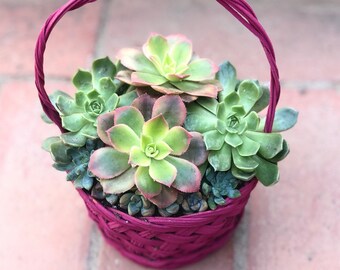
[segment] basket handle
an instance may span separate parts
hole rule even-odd
[[[269,37],[259,21],[258,20],[253,10],[245,0],[216,0],[257,37],[258,37],[262,45],[269,63],[271,72],[270,91],[270,98],[265,126],[265,132],[271,132],[274,120],[275,111],[280,95],[280,85],[278,68],[277,68],[275,55],[273,47]],[[44,111],[47,115],[59,128],[63,133],[65,131],[62,126],[61,119],[58,113],[51,102],[45,90],[45,78],[43,65],[44,61],[44,53],[46,48],[46,44],[50,34],[57,23],[67,12],[77,9],[88,3],[94,2],[97,0],[69,0],[66,4],[61,7],[50,16],[45,23],[40,33],[36,44],[35,53],[35,83],[37,88],[40,101]]]

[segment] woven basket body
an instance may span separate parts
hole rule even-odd
[[[258,181],[254,179],[241,188],[241,196],[236,199],[227,199],[226,206],[220,207],[216,210],[179,217],[167,218],[162,217],[136,218],[112,208],[106,208],[82,190],[78,191],[84,201],[90,216],[98,225],[107,241],[125,256],[144,266],[165,269],[176,268],[199,260],[220,247],[228,240],[239,222],[251,192]],[[271,69],[270,99],[265,128],[266,133],[271,131],[275,114],[275,110],[280,94],[279,74],[276,66],[275,55],[271,42],[252,9],[245,0],[216,0],[259,39],[263,47]],[[65,132],[62,126],[60,117],[49,99],[45,89],[45,81],[43,65],[46,43],[51,32],[57,23],[67,12],[78,8],[96,0],[70,0],[48,18],[38,38],[35,54],[35,70],[36,84],[43,109],[50,119],[60,128],[61,132]]]
[[[256,180],[253,180],[241,190],[242,196],[236,199],[227,201],[227,206],[219,208],[217,210],[173,218],[156,217],[150,218],[134,218],[118,210],[104,207],[94,199],[83,191],[79,191],[88,209],[90,217],[97,223],[107,241],[125,256],[142,265],[162,269],[169,269],[174,268],[200,260],[210,253],[222,246],[229,238],[240,220],[247,202],[250,194],[256,184]]]

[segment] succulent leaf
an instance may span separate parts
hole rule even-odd
[[[167,207],[176,201],[178,195],[178,191],[177,190],[173,188],[169,188],[165,186],[162,186],[161,192],[157,195],[148,199],[160,208],[165,208]]]
[[[232,163],[231,154],[231,146],[227,144],[223,144],[222,148],[218,151],[210,151],[209,153],[208,160],[209,162],[213,167],[216,171],[228,171],[231,167],[231,161]]]
[[[146,156],[145,154],[139,147],[133,146],[131,149],[130,153],[130,157],[129,162],[132,166],[137,166],[146,167],[150,166],[151,162],[151,158]]]
[[[89,163],[89,170],[95,175],[101,179],[110,179],[114,178],[118,176],[127,170],[130,166],[128,163],[129,156],[127,154],[119,152],[111,147],[105,147],[95,151],[91,156]]]
[[[186,109],[185,105],[181,99],[177,96],[173,95],[165,95],[156,100],[156,101],[153,106],[152,115],[152,117],[158,116],[161,113],[171,129],[173,126],[180,126],[184,123],[186,115]]]
[[[279,172],[277,164],[273,163],[270,162],[258,156],[254,156],[256,161],[259,165],[256,169],[256,176],[259,181],[265,186],[269,186],[274,184],[279,181]]]
[[[187,131],[183,128],[179,126],[178,126],[171,128],[164,139],[164,142],[167,143],[172,150],[172,154],[177,156],[181,155],[185,152],[186,152],[188,148],[192,137],[188,131]]]
[[[165,160],[159,160],[153,159],[149,168],[149,174],[153,180],[163,185],[170,187],[173,183],[175,179],[177,174],[177,170],[175,166]]]
[[[138,167],[136,172],[135,175],[135,183],[139,191],[148,199],[156,196],[160,194],[162,189],[162,185],[151,178],[149,174],[149,169],[146,167]]]
[[[74,86],[81,91],[86,92],[88,92],[92,90],[93,89],[92,80],[92,75],[90,72],[83,70],[78,70],[78,71],[75,76],[74,76],[72,81],[73,81]]]
[[[229,62],[228,61],[223,63],[222,63],[219,68],[219,72],[217,74],[217,78],[220,82],[222,86],[222,90],[219,94],[219,100],[222,101],[224,100],[226,96],[235,91],[237,83],[238,83],[237,77],[236,70],[233,65]]]
[[[200,183],[201,179],[201,174],[198,168],[192,163],[186,160],[180,158],[169,156],[165,159],[165,160],[169,162],[176,167],[177,171],[177,174],[175,180],[172,185],[174,187],[178,190],[184,192],[188,193],[189,192],[195,192],[199,190]]]
[[[102,114],[98,117],[97,122],[97,132],[99,137],[105,144],[110,145],[111,145],[111,141],[107,132],[106,131],[110,129],[110,128],[114,126],[114,116],[115,112],[107,112],[109,113]]]
[[[103,188],[103,191],[107,194],[120,194],[129,190],[135,185],[134,176],[136,172],[137,169],[132,167],[127,170],[118,176],[112,179],[99,179],[100,182]]]
[[[141,145],[140,144],[140,140],[138,136],[129,126],[122,124],[118,124],[113,127],[107,131],[110,137],[111,142],[114,148],[120,152],[129,154],[131,150],[132,147]]]
[[[244,80],[246,81],[242,81],[238,87],[238,93],[240,98],[240,102],[247,113],[250,111],[259,99],[260,98],[262,93],[261,92],[258,85],[253,81],[249,80]]]
[[[159,115],[147,121],[143,126],[143,130],[142,132],[143,134],[152,138],[154,142],[157,142],[161,140],[168,134],[169,130],[169,126],[168,124],[162,115]]]
[[[263,156],[264,158],[269,159],[273,158],[275,156],[282,150],[283,146],[283,139],[281,135],[276,133],[261,133],[252,131],[248,131],[244,134],[249,138],[257,142],[260,144],[259,154]]]
[[[191,138],[189,146],[186,152],[180,156],[181,158],[189,161],[197,166],[200,166],[206,162],[208,157],[208,152],[206,148],[205,144],[203,140],[203,136],[200,133],[196,132],[190,132]]]
[[[136,135],[140,136],[141,132],[142,132],[142,128],[144,124],[144,120],[143,116],[138,109],[135,108],[130,106],[126,106],[126,107],[117,108],[114,112],[114,121],[115,125],[123,124],[129,127],[134,131]]]
[[[294,127],[297,122],[298,114],[299,113],[295,110],[290,108],[280,108],[275,112],[275,116],[273,125],[272,132],[280,132],[285,131]],[[260,124],[258,128],[258,130],[263,130],[265,125],[266,118],[262,118]]]

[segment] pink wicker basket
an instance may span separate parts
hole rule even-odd
[[[199,260],[220,247],[228,240],[239,222],[251,192],[257,184],[257,180],[253,179],[241,189],[241,196],[236,199],[228,199],[226,206],[214,210],[186,216],[170,218],[159,217],[135,218],[113,208],[106,208],[82,190],[78,190],[87,207],[90,216],[98,225],[107,241],[125,256],[144,266],[165,269],[176,268]],[[279,74],[277,69],[274,51],[270,40],[248,3],[244,0],[216,0],[234,16],[259,39],[263,47],[271,68],[271,82],[270,89],[271,93],[265,129],[266,132],[271,132],[276,108],[280,94]],[[37,42],[35,54],[35,69],[36,85],[39,93],[39,97],[44,111],[63,132],[60,116],[50,101],[45,89],[43,64],[45,47],[49,36],[55,25],[68,12],[96,0],[71,0],[49,17],[41,31]]]

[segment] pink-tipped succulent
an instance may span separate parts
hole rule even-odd
[[[202,136],[198,133],[190,133],[182,127],[186,116],[186,108],[179,96],[164,96],[156,100],[147,95],[142,95],[133,102],[132,106],[121,107],[112,112],[101,115],[98,120],[98,135],[108,146],[94,152],[90,159],[89,168],[92,173],[99,178],[105,192],[111,194],[119,194],[129,190],[135,185],[145,197],[161,208],[167,207],[176,200],[178,191],[190,193],[198,191],[200,187],[201,174],[197,166],[203,165],[207,158],[207,153]]]
[[[179,35],[173,35],[165,37],[158,34],[152,34],[141,50],[129,48],[123,49],[118,53],[118,58],[127,69],[120,71],[117,75],[118,79],[129,84],[139,87],[149,86],[156,91],[162,94],[172,94],[181,95],[183,100],[190,101],[194,100],[199,96],[216,98],[217,94],[220,90],[219,82],[214,79],[219,68],[213,62],[207,59],[199,58],[193,54],[192,43],[185,36]]]

